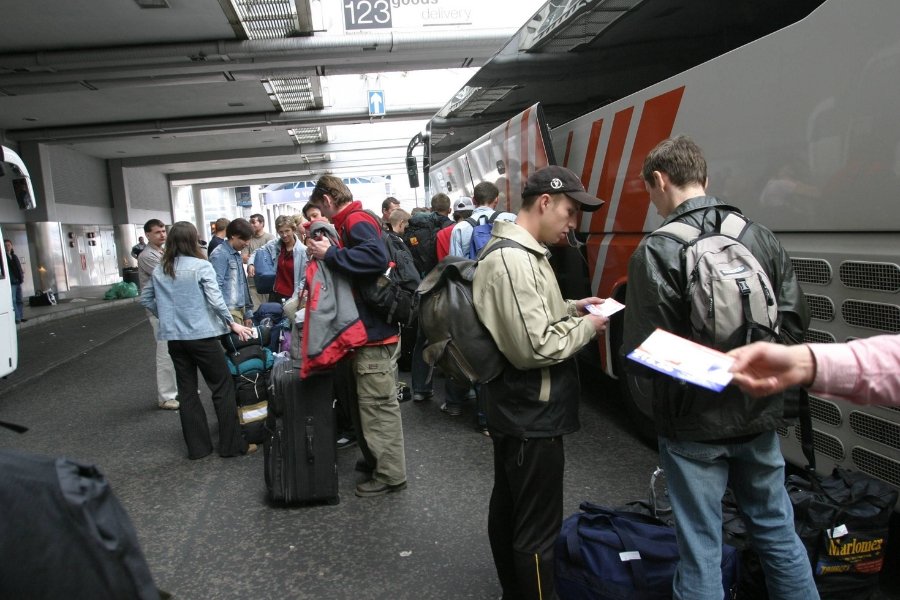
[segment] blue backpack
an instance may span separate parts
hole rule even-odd
[[[477,221],[470,217],[466,219],[473,229],[467,257],[472,260],[476,259],[482,248],[490,241],[494,222],[501,213],[500,211],[495,211],[488,217],[482,214]]]
[[[272,293],[276,276],[276,267],[273,258],[269,252],[262,247],[255,253],[254,260],[254,266],[255,270],[254,281],[257,293],[262,294],[267,294]]]

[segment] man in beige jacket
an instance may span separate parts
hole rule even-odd
[[[515,223],[496,221],[487,248],[499,240],[513,240],[520,247],[504,247],[489,253],[479,264],[473,283],[474,304],[478,315],[510,364],[498,378],[483,385],[489,427],[494,446],[494,485],[489,507],[488,533],[504,599],[555,599],[553,572],[553,545],[562,523],[564,453],[562,436],[579,429],[578,408],[581,393],[575,354],[607,327],[607,318],[589,313],[586,305],[603,303],[603,299],[592,297],[576,301],[564,300],[549,262],[547,245],[558,243],[575,227],[578,210],[592,211],[600,207],[602,201],[586,193],[577,175],[564,167],[550,166],[533,173],[528,179]]]

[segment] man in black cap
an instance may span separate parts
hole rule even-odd
[[[529,176],[515,223],[496,221],[473,281],[473,301],[478,315],[510,363],[499,377],[481,386],[487,404],[487,421],[494,447],[494,485],[490,502],[488,528],[492,552],[505,599],[555,599],[553,572],[553,545],[562,523],[564,453],[562,436],[578,430],[579,377],[574,356],[599,333],[605,331],[608,319],[588,312],[587,305],[603,303],[603,299],[592,297],[576,301],[564,300],[549,262],[547,245],[562,241],[576,224],[578,210],[593,211],[603,202],[587,193],[576,174],[562,167],[549,166]],[[491,246],[502,243],[502,247],[490,251]]]

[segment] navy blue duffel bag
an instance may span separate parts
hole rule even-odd
[[[557,594],[561,600],[666,600],[672,598],[672,586],[678,553],[674,529],[652,516],[602,507],[585,501],[580,506],[581,512],[568,517],[563,524],[555,545],[554,555]],[[731,600],[738,577],[739,562],[737,552],[732,546],[724,545],[722,554],[723,598]]]

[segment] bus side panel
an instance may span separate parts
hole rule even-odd
[[[841,342],[858,337],[900,332],[900,211],[895,209],[900,187],[900,120],[895,117],[900,101],[900,32],[900,4],[883,0],[854,3],[829,0],[804,20],[554,129],[552,136],[556,150],[570,168],[581,174],[588,189],[608,202],[598,213],[582,217],[581,230],[587,237],[592,289],[602,296],[618,291],[627,274],[627,257],[641,235],[658,227],[662,219],[651,209],[638,168],[648,148],[670,134],[687,133],[704,149],[709,169],[709,193],[739,207],[745,214],[776,232],[790,256],[814,316],[807,341]],[[860,470],[900,488],[900,409],[855,406],[813,397],[813,425],[820,472],[835,466]],[[783,452],[792,463],[803,464],[795,426],[781,431]]]

